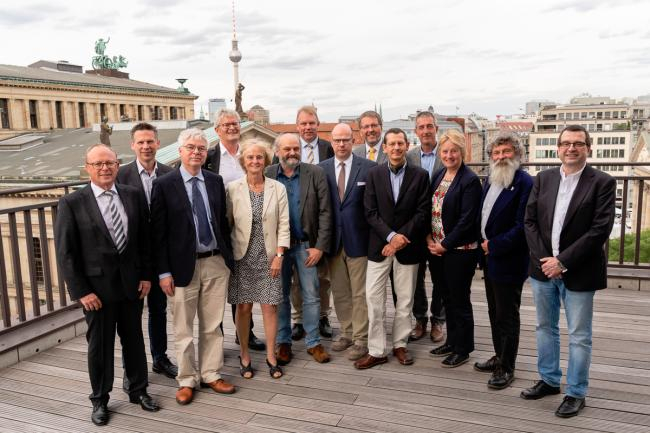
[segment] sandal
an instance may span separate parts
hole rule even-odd
[[[252,361],[249,361],[249,364],[245,367],[242,362],[241,357],[239,357],[240,367],[240,374],[243,378],[248,379],[252,379],[254,376],[254,371],[252,367]]]
[[[274,365],[272,365],[266,358],[266,363],[269,368],[269,372],[270,376],[274,379],[278,379],[282,377],[283,376],[283,372],[281,367],[276,363],[275,367]]]

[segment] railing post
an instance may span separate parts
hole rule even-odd
[[[31,218],[31,212],[27,209],[23,214],[25,242],[28,260],[28,266],[30,282],[32,310],[34,317],[40,316],[40,299],[38,291],[38,283],[36,278],[35,265],[35,259],[32,227]]]
[[[9,220],[10,238],[12,253],[12,259],[14,282],[16,293],[16,298],[19,322],[24,322],[26,319],[25,304],[24,300],[23,285],[20,260],[20,255],[15,212],[8,213]]]
[[[7,277],[3,241],[1,224],[0,226],[0,309],[4,327],[7,328],[11,326],[11,315],[8,291]]]
[[[38,214],[41,250],[41,255],[43,267],[44,286],[45,290],[47,311],[50,312],[54,310],[53,297],[53,292],[51,271],[49,251],[49,242],[47,234],[47,228],[45,216],[45,209],[41,207],[42,208],[38,208]]]

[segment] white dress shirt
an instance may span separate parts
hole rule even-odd
[[[341,161],[337,158],[335,158],[335,179],[338,181],[339,176],[341,168],[341,163],[343,162],[345,165],[345,190],[347,190],[348,184],[349,179],[351,171],[351,166],[354,159],[351,153],[347,160]]]
[[[485,228],[493,207],[500,194],[504,189],[502,186],[496,185],[491,184],[486,195],[483,205],[481,217],[481,234],[484,240],[489,240],[485,232]]]
[[[561,178],[557,195],[553,220],[552,229],[552,248],[554,257],[559,254],[560,237],[567,211],[572,197],[586,165],[586,163],[578,172],[568,175],[564,174],[564,166],[560,166],[560,174]]]
[[[240,155],[239,144],[236,153],[233,157],[224,146],[220,145],[221,153],[219,168],[219,175],[222,177],[225,187],[232,181],[242,178],[245,174],[239,160]]]
[[[152,185],[153,181],[157,178],[157,162],[155,163],[154,168],[151,174],[144,168],[136,157],[136,164],[140,178],[142,182],[146,197],[147,203],[149,206],[151,202],[151,195]]]
[[[116,239],[112,218],[110,216],[108,210],[110,199],[108,195],[104,195],[105,190],[91,182],[90,185],[102,216],[106,226],[113,240]],[[128,239],[128,218],[114,183],[109,190],[114,193],[113,200],[116,206],[116,208],[121,219],[125,237]]]

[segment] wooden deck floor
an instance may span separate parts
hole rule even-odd
[[[469,363],[455,369],[443,369],[427,352],[434,346],[428,339],[410,345],[416,360],[413,366],[401,366],[392,357],[387,364],[365,371],[356,371],[342,354],[334,354],[332,362],[322,365],[315,363],[304,349],[304,341],[293,345],[295,358],[285,369],[285,376],[277,381],[270,379],[261,353],[253,353],[253,365],[260,368],[253,380],[244,380],[238,376],[237,347],[234,343],[233,326],[227,315],[224,377],[239,386],[238,392],[230,397],[201,390],[192,404],[183,407],[174,402],[176,381],[151,373],[149,392],[157,398],[163,409],[157,413],[148,413],[130,403],[120,387],[122,374],[119,349],[115,351],[116,383],[109,405],[111,416],[109,425],[101,428],[91,425],[85,339],[77,338],[0,371],[0,432],[87,432],[91,431],[166,432],[174,433],[196,431],[251,432],[287,431],[304,432],[474,432],[478,433],[517,432],[564,432],[568,433],[599,432],[650,432],[650,293],[610,289],[597,294],[594,325],[594,345],[590,389],[586,408],[579,417],[563,420],[553,415],[563,396],[554,396],[538,401],[523,401],[518,394],[537,379],[535,363],[534,316],[530,288],[525,287],[522,305],[522,334],[515,382],[511,388],[501,391],[491,391],[486,388],[487,375],[473,371],[472,362],[492,355],[486,302],[481,284],[475,281],[473,297],[476,325],[476,349]],[[566,337],[563,333],[562,368],[566,367]],[[256,330],[262,334],[261,317],[256,316]]]

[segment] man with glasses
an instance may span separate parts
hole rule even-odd
[[[54,228],[57,259],[71,298],[81,303],[88,328],[86,334],[88,345],[88,370],[92,391],[89,397],[93,406],[91,420],[95,425],[105,425],[108,421],[107,405],[114,378],[114,349],[116,328],[120,337],[126,377],[129,383],[129,402],[139,404],[146,411],[158,411],[158,405],[146,392],[148,384],[147,365],[141,321],[141,301],[150,291],[151,266],[148,233],[148,213],[144,196],[134,187],[115,184],[119,164],[116,153],[107,145],[95,144],[86,151],[86,169],[90,178],[89,185],[60,199]]]
[[[366,111],[359,116],[359,125],[360,131],[364,140],[364,144],[353,148],[353,154],[359,157],[368,159],[379,164],[385,163],[387,159],[381,144],[382,134],[382,120],[380,115],[374,111]]]
[[[214,148],[210,149],[203,167],[221,176],[225,187],[231,182],[239,179],[244,176],[244,172],[239,161],[240,156],[239,149],[239,145],[241,137],[240,120],[240,116],[236,111],[228,109],[222,109],[215,115],[215,131],[219,137],[219,141]],[[250,330],[247,344],[250,350],[255,350],[262,351],[266,349],[265,343],[254,334],[253,329],[254,323],[251,315],[250,324]],[[231,305],[233,321],[235,323],[236,312],[236,305]],[[237,334],[235,340],[236,344],[240,344],[239,337]]]
[[[414,296],[413,313],[417,322],[410,335],[410,340],[420,340],[426,333],[429,320],[427,312],[431,313],[431,326],[430,339],[435,343],[443,341],[444,337],[445,312],[442,299],[440,284],[437,280],[442,274],[440,257],[427,253],[424,259],[419,265]],[[437,140],[437,127],[434,114],[428,111],[422,111],[415,117],[415,132],[421,144],[409,150],[407,154],[408,163],[426,170],[431,180],[436,172],[443,167],[441,158],[436,154]],[[428,301],[425,289],[425,279],[427,267],[429,271],[432,284],[432,294],[430,306]]]
[[[488,387],[492,389],[503,389],[509,386],[514,379],[515,363],[518,350],[520,329],[520,317],[519,313],[523,283],[527,279],[528,259],[528,250],[524,233],[524,215],[533,181],[531,177],[519,167],[521,158],[525,151],[516,135],[512,133],[501,133],[488,145],[486,151],[490,158],[489,177],[483,188],[480,224],[482,254],[480,260],[484,273],[486,294],[493,346],[495,353],[488,361],[474,363],[474,370],[493,374],[488,381]]]
[[[130,185],[138,188],[145,197],[148,207],[151,202],[151,192],[153,180],[171,171],[171,167],[156,161],[156,154],[160,146],[157,128],[149,123],[142,122],[135,125],[131,130],[131,148],[136,156],[135,160],[119,169],[116,183]],[[152,287],[147,297],[148,315],[148,328],[150,344],[150,352],[153,359],[152,369],[154,373],[163,374],[171,379],[175,378],[178,372],[177,368],[169,359],[167,355],[167,317],[166,313],[167,305],[167,298],[158,284],[158,278],[153,271],[150,280]],[[128,379],[124,377],[123,384],[124,390],[128,391]]]
[[[153,186],[151,211],[152,217],[154,253],[160,285],[165,294],[173,299],[173,321],[178,368],[176,402],[182,405],[190,403],[193,398],[195,386],[209,387],[217,393],[230,394],[235,392],[235,387],[222,379],[219,372],[223,365],[223,332],[221,328],[230,273],[234,264],[230,238],[230,229],[226,214],[226,199],[224,186],[221,177],[201,168],[207,156],[207,140],[202,130],[194,127],[181,132],[178,139],[181,164],[179,168],[155,180]],[[193,323],[198,314],[198,371],[195,367],[195,350],[193,340]]]
[[[615,214],[615,201],[616,181],[609,175],[591,167],[586,163],[591,147],[591,140],[588,132],[581,125],[571,125],[564,128],[558,137],[558,155],[562,163],[561,167],[544,170],[536,176],[526,210],[524,224],[530,255],[529,273],[537,312],[537,326],[536,330],[538,358],[537,367],[541,379],[532,387],[521,392],[523,399],[536,399],[559,393],[562,374],[560,367],[560,337],[558,325],[561,302],[565,308],[569,337],[569,355],[564,400],[555,413],[559,417],[575,417],[585,405],[591,360],[593,305],[594,292],[607,287],[607,257],[604,246],[612,230]]]

